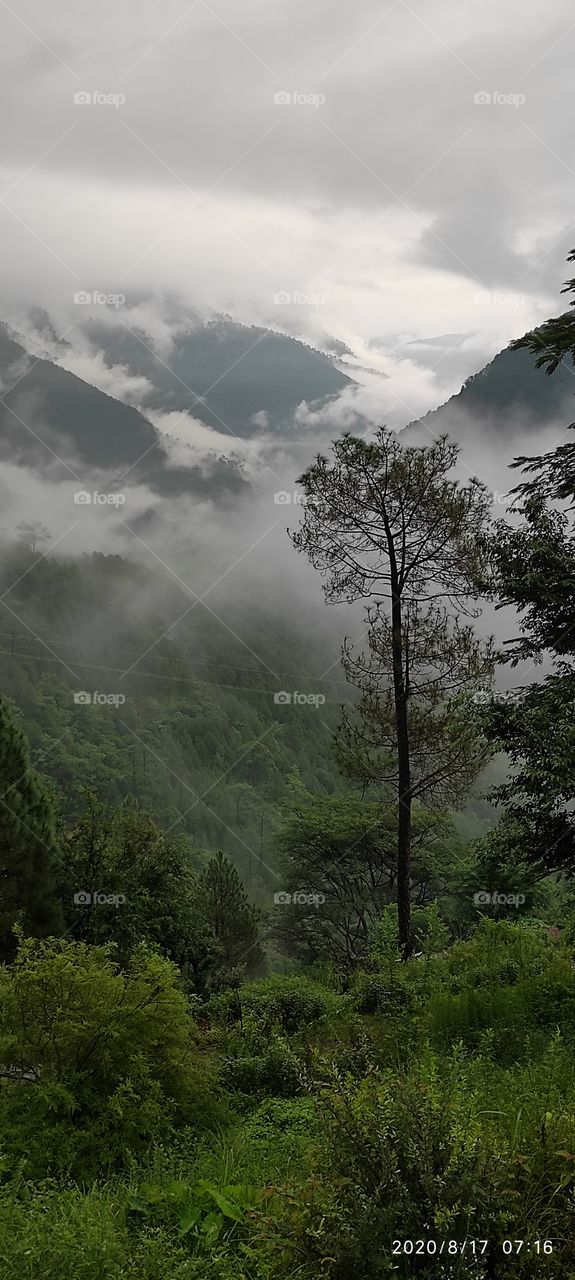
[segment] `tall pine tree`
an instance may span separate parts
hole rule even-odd
[[[54,892],[52,872],[57,853],[53,810],[48,794],[30,765],[28,746],[24,735],[16,723],[8,703],[0,696],[0,961],[10,961],[16,949],[12,926],[19,922],[27,934],[39,937],[58,932],[61,924],[60,913]]]
[[[256,907],[250,905],[236,867],[220,852],[208,864],[199,881],[199,899],[206,918],[222,950],[224,964],[227,968],[244,967],[249,977],[257,973],[263,963],[263,954],[259,934],[259,914]]]

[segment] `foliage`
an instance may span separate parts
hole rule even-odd
[[[264,956],[261,944],[259,926],[260,914],[256,908],[249,903],[237,870],[221,852],[211,860],[200,878],[198,886],[198,896],[202,912],[220,947],[223,965],[229,970],[240,969],[250,976],[262,969]]]
[[[329,956],[337,966],[354,966],[365,958],[370,930],[386,904],[396,899],[396,807],[389,799],[367,802],[354,792],[332,797],[315,797],[300,791],[278,836],[283,857],[282,892],[274,913],[272,929],[286,954],[311,963]],[[450,864],[462,852],[453,825],[446,816],[435,816],[416,806],[413,812],[411,880],[412,901],[420,905],[435,897],[442,887]]]
[[[315,982],[304,976],[285,977],[277,974],[245,985],[236,993],[229,992],[212,998],[207,1007],[208,1015],[225,1021],[247,1017],[265,1034],[277,1028],[288,1036],[292,1036],[311,1024],[319,1022],[336,1013],[342,1007],[342,999]]]
[[[122,955],[127,955],[135,944],[144,941],[157,945],[181,967],[185,965],[198,979],[222,955],[201,907],[199,888],[190,866],[191,854],[186,840],[179,835],[169,841],[148,813],[141,811],[133,800],[127,800],[114,809],[99,803],[94,795],[88,795],[84,812],[77,823],[61,832],[61,855],[58,865],[58,891],[64,906],[66,930],[78,940],[96,944],[116,942]]]
[[[4,1187],[0,1180],[0,1275],[35,1280],[191,1280],[347,1280],[351,1274],[372,1280],[394,1275],[450,1280],[468,1275],[470,1257],[392,1254],[393,1240],[489,1240],[474,1269],[479,1280],[568,1276],[573,1272],[575,1228],[575,983],[571,934],[556,939],[536,923],[482,920],[469,938],[446,947],[438,910],[429,907],[419,925],[424,953],[398,965],[391,908],[383,914],[369,950],[370,969],[356,975],[349,999],[303,977],[267,979],[212,997],[202,1017],[210,1016],[202,1047],[168,962],[140,948],[131,968],[121,972],[108,949],[76,943],[23,943],[18,964],[3,973],[2,1061],[46,1064],[36,1083],[4,1082],[13,1102],[3,1115]],[[236,1110],[208,1137],[199,1130],[208,1102],[198,1057],[208,1048],[212,1072],[218,1073]],[[506,1256],[500,1245],[504,1239],[553,1240],[552,1253]],[[50,1077],[50,1109],[19,1114],[18,1098],[33,1098]],[[124,1095],[120,1112],[111,1105],[129,1074],[136,1092],[140,1141],[135,1142],[135,1114]],[[52,1161],[30,1160],[30,1127],[53,1155]],[[83,1186],[45,1175],[46,1168],[82,1171]],[[127,1146],[111,1180],[109,1150],[120,1136]],[[24,1182],[15,1168],[15,1119],[24,1151]],[[229,1026],[226,1012],[234,996],[241,1000],[242,1022]],[[65,1125],[73,1136],[75,1161],[62,1161]],[[158,1099],[165,1121],[142,1133]],[[194,1074],[195,1117],[190,1114],[190,1073]],[[56,1085],[70,1094],[66,1117]],[[145,1090],[138,1056],[149,1064]],[[91,1045],[83,1074],[77,1057]],[[94,1147],[85,1145],[87,1127],[95,1137]],[[108,1125],[105,1141],[96,1106]]]
[[[231,1094],[254,1094],[261,1097],[270,1096],[291,1098],[303,1092],[302,1070],[297,1054],[292,1050],[287,1039],[273,1032],[265,1037],[266,1043],[257,1045],[259,1051],[248,1056],[233,1056],[223,1059],[220,1078],[223,1085]]]
[[[17,922],[28,932],[40,936],[58,928],[60,917],[54,889],[54,866],[57,855],[54,812],[47,791],[31,768],[27,743],[6,700],[0,697],[0,959],[9,959],[16,948],[12,929]]]
[[[456,1046],[446,1058],[425,1050],[419,1060],[403,1073],[374,1072],[360,1083],[335,1079],[324,1100],[332,1122],[328,1133],[326,1169],[336,1193],[309,1207],[298,1227],[301,1241],[317,1258],[330,1254],[333,1280],[357,1274],[368,1280],[394,1274],[412,1275],[412,1259],[405,1255],[402,1262],[392,1255],[393,1240],[488,1240],[482,1275],[517,1275],[517,1259],[507,1259],[500,1248],[504,1238],[555,1239],[554,1257],[532,1255],[520,1261],[520,1275],[557,1275],[558,1253],[564,1267],[574,1262],[573,1155],[575,1127],[570,1110],[574,1101],[575,1079],[572,1065],[558,1043],[552,1046],[537,1070],[520,1073],[493,1068],[485,1058],[467,1059]],[[467,1274],[464,1264],[454,1273],[424,1249],[416,1273],[423,1276]]]
[[[3,1069],[1,1100],[5,1149],[36,1175],[51,1168],[78,1172],[122,1163],[130,1151],[143,1150],[150,1141],[170,1134],[175,1126],[187,1123],[201,1127],[217,1119],[217,1105],[199,1065],[194,1028],[172,964],[143,946],[136,948],[124,970],[119,969],[112,946],[100,947],[64,941],[23,940],[13,967],[0,972],[0,1059]]]
[[[493,707],[486,715],[486,729],[494,744],[506,752],[513,767],[509,780],[496,794],[507,806],[512,822],[509,828],[517,855],[526,857],[538,871],[575,870],[575,828],[572,812],[575,757],[573,612],[575,604],[575,533],[573,523],[575,492],[575,444],[570,441],[541,456],[517,458],[514,464],[524,475],[513,491],[514,512],[521,522],[499,522],[492,546],[494,570],[492,589],[502,605],[512,605],[521,617],[521,636],[509,646],[507,660],[514,664],[525,658],[529,663],[526,674],[547,655],[552,667],[540,682],[526,686],[520,703]],[[575,322],[571,311],[524,336],[515,346],[528,347],[551,375],[563,363],[575,360]],[[575,281],[570,280],[563,292],[575,292]]]

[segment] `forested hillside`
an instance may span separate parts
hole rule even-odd
[[[430,411],[417,423],[410,423],[405,429],[405,440],[413,440],[422,430],[427,438],[446,432],[455,440],[491,443],[501,450],[506,439],[511,443],[515,435],[533,436],[547,426],[571,420],[575,384],[572,370],[566,365],[560,365],[554,378],[541,377],[534,353],[528,348],[516,349],[512,346],[500,352],[482,369],[468,378],[459,392],[438,408]]]
[[[296,773],[308,791],[328,794],[342,787],[334,756],[333,737],[342,704],[351,694],[339,669],[337,640],[312,635],[294,619],[261,609],[246,614],[238,605],[225,611],[223,623],[202,605],[190,610],[190,598],[164,575],[118,557],[95,554],[77,559],[41,558],[41,551],[20,541],[5,547],[0,563],[0,673],[4,692],[16,704],[40,768],[54,784],[66,818],[78,815],[86,788],[115,804],[130,794],[162,825],[189,834],[196,848],[229,853],[256,897],[270,891],[270,867],[277,863],[276,836],[290,773]],[[277,705],[273,696],[283,691],[322,694],[322,705]],[[81,691],[120,698],[120,704],[79,705],[73,698]],[[171,623],[187,613],[176,628]]]
[[[160,432],[136,409],[101,391],[48,359],[35,357],[18,342],[5,325],[0,325],[0,376],[3,386],[0,414],[0,455],[2,460],[60,482],[75,479],[80,488],[83,476],[102,470],[113,477],[113,487],[129,472],[131,483],[143,483],[162,493],[171,494],[181,492],[222,497],[227,493],[238,493],[245,484],[236,464],[215,454],[205,471],[190,457],[188,466],[168,466]]]
[[[575,262],[573,205],[573,0],[496,0],[476,5],[444,0],[75,0],[0,0],[0,229],[0,1280],[575,1280]]]
[[[144,330],[130,329],[108,317],[106,322],[91,320],[82,326],[95,351],[102,351],[107,366],[121,365],[134,377],[145,377],[151,385],[146,401],[151,409],[188,411],[217,431],[224,429],[242,436],[258,434],[262,426],[253,418],[263,414],[272,433],[292,430],[295,411],[302,400],[311,403],[336,395],[353,381],[337,368],[331,358],[281,333],[236,323],[229,317],[223,316],[204,322],[199,319],[188,327],[174,325],[174,336],[168,353],[155,351],[153,340]]]

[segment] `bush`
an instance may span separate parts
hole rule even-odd
[[[410,992],[397,980],[393,985],[383,974],[359,973],[356,977],[352,988],[353,1004],[356,1011],[365,1014],[386,1014],[390,1016],[396,1016],[401,1012],[406,1010],[410,1004]]]
[[[336,1014],[346,1005],[345,998],[336,995],[320,985],[302,976],[290,977],[273,975],[245,985],[237,991],[228,991],[212,998],[207,1005],[208,1015],[218,1022],[229,1023],[246,1016],[260,1029],[269,1032],[276,1028],[290,1037],[302,1029]]]
[[[308,1097],[293,1100],[267,1099],[258,1108],[245,1122],[242,1128],[242,1142],[247,1143],[253,1142],[258,1145],[274,1147],[280,1138],[285,1138],[289,1144],[300,1143],[305,1147],[309,1144],[310,1133],[316,1132],[316,1138],[323,1127],[323,1120],[320,1116],[316,1102]]]
[[[322,1152],[321,1176],[299,1189],[278,1230],[278,1246],[290,1239],[283,1264],[288,1275],[290,1261],[305,1255],[309,1268],[301,1273],[310,1278],[322,1273],[322,1259],[330,1258],[329,1280],[346,1280],[356,1275],[365,1280],[382,1280],[393,1275],[437,1277],[470,1275],[469,1259],[449,1271],[432,1256],[408,1257],[392,1256],[393,1240],[488,1239],[489,1245],[478,1277],[555,1277],[575,1274],[575,1222],[573,1152],[575,1144],[575,1075],[570,1055],[556,1042],[536,1072],[531,1064],[522,1071],[496,1069],[487,1059],[468,1059],[457,1047],[447,1059],[425,1049],[420,1061],[405,1072],[375,1072],[360,1081],[335,1077],[323,1100],[328,1120]],[[554,1239],[553,1256],[507,1257],[502,1254],[501,1243],[504,1239]]]
[[[13,966],[0,970],[0,1059],[5,1075],[0,1092],[0,1111],[5,1149],[14,1159],[21,1156],[21,1168],[38,1176],[57,1169],[77,1174],[122,1164],[128,1153],[144,1149],[153,1140],[169,1135],[178,1124],[192,1124],[202,1129],[221,1114],[200,1068],[196,1031],[180,989],[175,965],[143,947],[135,950],[124,972],[117,965],[113,946],[97,947],[62,940],[24,941]]]
[[[273,1034],[271,1042],[263,1053],[252,1056],[239,1056],[225,1059],[221,1071],[221,1083],[231,1092],[289,1097],[293,1097],[302,1091],[301,1068],[297,1057],[281,1037]]]
[[[572,1036],[575,1029],[575,973],[567,950],[541,931],[508,922],[483,921],[470,940],[456,944],[446,955],[434,957],[430,963],[413,962],[408,968],[407,980],[420,1005],[419,1024],[422,1030],[437,1046],[446,1050],[458,1039],[470,1047],[481,1047],[488,1031],[490,1053],[500,1061],[509,1063],[544,1050],[550,1032],[559,1027],[566,1036]]]
[[[553,1030],[558,1027],[566,1035],[575,1034],[575,973],[572,962],[566,956],[559,954],[552,957],[552,961],[537,982],[526,984],[526,1002],[529,1020],[532,1024]]]
[[[425,972],[432,984],[454,992],[470,989],[512,984],[526,978],[537,978],[549,965],[556,952],[555,945],[543,931],[531,929],[527,925],[483,919],[468,940],[459,942],[442,954],[432,956],[427,964],[422,965],[420,961],[412,961],[408,969],[409,976],[418,980]]]

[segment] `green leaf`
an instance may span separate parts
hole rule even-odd
[[[208,1193],[217,1205],[223,1215],[236,1221],[243,1219],[243,1210],[234,1204],[215,1188],[210,1188]]]
[[[202,1233],[205,1238],[205,1242],[209,1246],[216,1242],[221,1232],[224,1222],[222,1215],[217,1213],[209,1213],[203,1221],[201,1229]]]
[[[201,1209],[195,1205],[189,1205],[185,1211],[179,1223],[179,1236],[183,1238],[193,1227],[197,1226],[202,1214]]]
[[[144,1213],[148,1211],[149,1207],[149,1202],[145,1201],[140,1197],[133,1195],[129,1197],[128,1204],[128,1211],[131,1212]]]

